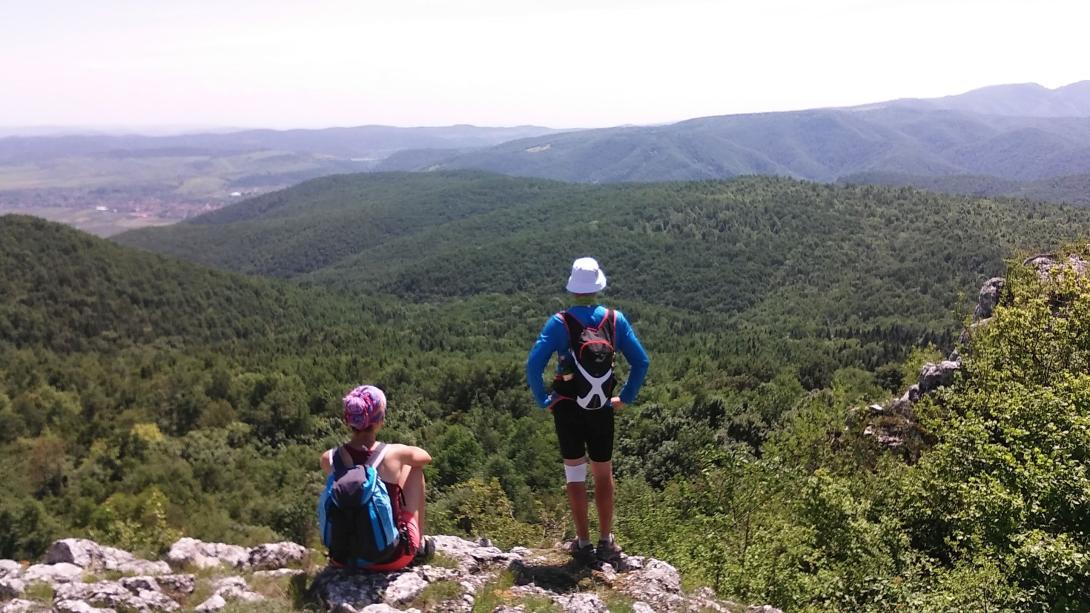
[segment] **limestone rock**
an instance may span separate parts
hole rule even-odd
[[[164,592],[176,598],[182,598],[192,593],[195,589],[196,582],[194,575],[188,574],[173,574],[169,575],[161,575],[154,578],[156,582]]]
[[[252,591],[244,579],[240,577],[228,577],[217,580],[213,584],[214,593],[220,596],[229,602],[234,601],[253,602],[265,599],[262,595]]]
[[[90,570],[104,570],[147,575],[165,574],[170,572],[170,567],[164,562],[138,559],[130,553],[116,548],[103,546],[86,539],[63,539],[53,543],[45,554],[45,562],[49,564],[68,563]]]
[[[307,549],[293,542],[283,542],[260,545],[250,550],[248,558],[249,567],[258,570],[280,569],[295,564],[302,563],[307,557]]]
[[[4,603],[0,603],[0,613],[44,613],[52,610],[51,608],[40,603],[21,599],[17,599]]]
[[[5,578],[0,579],[0,600],[8,600],[22,597],[25,593],[26,583],[20,579],[14,578]]]
[[[654,609],[646,603],[641,601],[637,601],[632,605],[632,609],[633,613],[655,613]]]
[[[63,600],[54,602],[52,610],[58,613],[116,613],[115,609],[109,608],[100,608],[92,606],[85,602],[77,600]]]
[[[711,590],[701,590],[687,596],[680,591],[680,576],[673,566],[651,558],[623,555],[613,563],[576,564],[562,552],[515,548],[505,553],[486,539],[474,541],[448,536],[435,537],[437,551],[457,562],[454,567],[423,565],[389,573],[376,573],[331,567],[321,570],[311,583],[310,592],[330,611],[345,613],[410,613],[417,609],[401,610],[418,599],[428,586],[437,582],[452,582],[454,589],[448,600],[438,604],[438,610],[467,613],[478,603],[481,589],[507,568],[515,574],[517,584],[507,593],[515,598],[544,598],[557,609],[573,613],[601,613],[608,610],[603,599],[611,590],[637,602],[634,611],[709,611],[721,613],[740,609],[736,605],[717,600]],[[193,574],[145,573],[112,581],[82,582],[87,571],[133,569],[133,563],[162,564],[134,558],[131,554],[83,539],[65,539],[53,544],[46,558],[54,564],[36,564],[24,570],[15,562],[0,563],[0,597],[11,600],[0,606],[0,613],[46,610],[39,604],[13,599],[25,593],[26,583],[44,580],[54,588],[54,611],[174,612],[195,590],[196,579]],[[173,545],[169,558],[173,564],[204,568],[229,567],[256,571],[253,576],[275,578],[305,576],[307,571],[289,567],[306,561],[309,551],[293,543],[270,543],[250,549],[183,538]],[[239,576],[217,576],[212,583],[212,594],[193,609],[202,613],[221,611],[235,602],[260,602],[266,599]],[[496,609],[520,612],[528,607],[515,601]],[[596,589],[587,590],[588,579]]]
[[[199,540],[186,537],[174,543],[167,554],[167,561],[172,565],[179,567],[191,567],[199,569],[204,569],[225,566],[233,568],[243,568],[248,564],[250,551],[243,547],[218,543],[207,543]]]
[[[354,609],[382,602],[381,595],[390,581],[389,575],[385,573],[359,573],[346,569],[328,567],[318,573],[313,580],[311,590],[328,607],[335,610],[343,604]]]
[[[78,580],[83,576],[83,569],[73,564],[63,562],[55,564],[36,564],[27,568],[21,576],[21,578],[28,583],[37,582],[43,582],[52,585],[67,583]]]
[[[203,612],[212,612],[219,611],[226,607],[228,603],[233,601],[252,602],[264,600],[264,596],[252,591],[244,579],[240,577],[226,577],[216,580],[213,584],[214,594],[196,607],[194,611]]]
[[[387,585],[384,597],[384,603],[391,605],[403,605],[413,600],[427,587],[428,583],[424,579],[414,572],[406,572],[398,575]]]
[[[384,603],[379,603],[366,606],[359,613],[403,613],[400,609],[395,608]]]
[[[133,589],[128,588],[120,582],[100,581],[93,583],[74,582],[58,586],[54,597],[56,601],[79,601],[97,607],[142,611],[175,611],[180,609],[180,605],[159,591],[141,589],[141,581],[134,582]]]
[[[119,582],[122,586],[131,592],[137,593],[143,590],[161,592],[161,588],[155,579],[149,576],[141,576],[137,577],[130,577],[122,578]]]
[[[608,613],[608,609],[604,603],[597,594],[591,593],[577,593],[573,594],[559,596],[553,599],[567,613]]]
[[[226,602],[220,595],[213,595],[195,608],[194,610],[198,613],[206,613],[219,611],[226,607]]]
[[[746,609],[746,613],[783,613],[783,611],[770,605],[761,605],[759,606],[751,606]]]
[[[656,610],[674,611],[687,609],[690,603],[680,594],[681,582],[679,573],[671,564],[651,558],[643,564],[641,569],[627,572],[625,576],[618,579],[616,589],[650,605]]]
[[[681,586],[681,578],[676,568],[669,564],[660,560],[653,560],[642,569],[639,573],[643,581],[656,586],[663,591],[671,593],[676,593],[680,592]]]
[[[921,368],[918,385],[919,393],[924,394],[940,387],[952,384],[955,373],[962,367],[960,361],[944,360],[938,364],[928,363]]]
[[[428,536],[435,541],[436,552],[441,553],[457,560],[463,568],[471,572],[475,571],[481,567],[490,564],[505,564],[521,557],[515,553],[506,553],[493,546],[483,546],[467,540],[451,536]]]
[[[995,308],[998,304],[1002,289],[1005,283],[1005,279],[1000,277],[996,277],[986,281],[980,290],[978,297],[978,303],[974,310],[974,318],[978,320],[987,319],[991,317]]]
[[[305,570],[288,568],[278,568],[271,570],[261,570],[253,573],[254,577],[269,578],[293,577],[306,574]]]

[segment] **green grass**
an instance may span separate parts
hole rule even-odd
[[[611,613],[632,613],[635,600],[628,596],[622,593],[610,590],[602,590],[598,595]]]
[[[43,582],[34,582],[27,585],[24,595],[25,599],[44,603],[52,602],[54,595],[54,588],[50,584]]]
[[[414,599],[410,606],[426,612],[433,611],[437,612],[446,610],[450,602],[456,602],[461,600],[464,589],[458,582],[449,580],[441,580],[430,584]]]
[[[477,592],[472,613],[490,613],[498,606],[509,603],[511,599],[510,588],[514,586],[514,575],[509,571],[503,571],[497,575],[495,579],[481,587]]]
[[[428,564],[437,568],[456,569],[460,567],[458,560],[441,552],[436,552],[431,560]]]

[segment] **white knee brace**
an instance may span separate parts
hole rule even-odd
[[[564,467],[567,483],[580,483],[586,481],[587,471],[587,462],[582,462],[584,463],[574,466],[565,464]]]

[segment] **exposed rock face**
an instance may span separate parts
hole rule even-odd
[[[1000,277],[995,277],[985,282],[980,291],[978,297],[978,303],[974,310],[974,318],[978,320],[990,318],[994,312],[995,307],[998,305],[1002,289],[1005,283],[1005,279]]]
[[[125,551],[111,547],[101,546],[94,542],[86,539],[64,539],[53,543],[44,556],[46,564],[69,563],[87,570],[104,570],[151,575],[171,573],[170,567],[166,562],[142,560]]]
[[[23,573],[20,578],[28,583],[37,582],[43,582],[51,584],[67,583],[77,580],[82,577],[83,569],[72,564],[63,562],[55,564],[38,564],[28,567]]]
[[[218,543],[207,543],[191,538],[183,538],[173,544],[167,555],[167,561],[175,567],[184,568],[206,569],[221,566],[226,566],[230,568],[244,568],[249,562],[251,551],[243,547]]]
[[[919,436],[913,407],[923,396],[952,383],[956,374],[962,368],[962,360],[956,349],[944,360],[937,364],[931,363],[924,364],[917,380],[899,397],[890,403],[888,408],[878,404],[869,405],[868,411],[871,416],[879,418],[865,427],[863,434],[885,448],[896,450],[904,448],[909,439]],[[977,304],[974,310],[974,327],[984,324],[993,314],[1001,299],[1005,280],[997,276],[986,281],[979,291]],[[1028,259],[1026,263],[1037,262],[1042,266],[1051,266],[1051,256],[1043,255]],[[971,337],[970,330],[965,330],[958,341],[963,345],[967,345]]]
[[[13,578],[4,578],[0,580],[0,600],[5,600],[18,598],[22,597],[25,592],[26,583],[20,580]]]
[[[56,610],[59,611],[62,609],[55,609],[45,605],[31,601],[20,599],[16,599],[4,603],[0,603],[0,613],[31,613],[48,612]]]
[[[660,560],[624,555],[613,564],[581,565],[559,550],[499,549],[486,540],[474,542],[451,536],[436,536],[437,563],[415,566],[393,573],[373,573],[330,567],[315,572],[297,567],[312,559],[307,549],[292,543],[271,543],[250,549],[183,538],[171,548],[169,557],[174,565],[206,569],[200,580],[192,574],[148,573],[130,574],[139,570],[162,570],[161,563],[135,559],[131,554],[82,539],[66,539],[52,544],[45,558],[49,562],[24,568],[10,560],[0,564],[0,613],[51,611],[74,612],[172,612],[184,609],[203,613],[221,611],[236,602],[258,607],[283,605],[257,591],[272,582],[285,581],[327,610],[345,613],[419,612],[419,608],[456,612],[470,612],[482,592],[503,600],[493,611],[525,611],[539,606],[542,599],[568,613],[607,613],[610,594],[617,594],[636,611],[740,611],[740,606],[721,600],[707,587],[692,594],[682,592],[680,575],[674,567]],[[47,582],[54,593],[51,602],[28,601],[28,585]],[[515,586],[498,591],[492,582],[513,580]],[[115,579],[96,577],[97,572],[126,575]],[[192,599],[194,593],[210,594],[197,602]],[[280,599],[284,591],[266,592]],[[442,584],[440,589],[425,593],[435,584]],[[752,611],[776,612],[771,607]]]
[[[129,587],[119,582],[102,581],[93,583],[74,582],[60,585],[55,589],[54,601],[78,601],[94,607],[143,611],[175,611],[182,608],[177,602],[156,589],[142,589],[141,585],[146,585],[139,582],[134,583]]]
[[[251,590],[246,581],[240,577],[227,577],[218,580],[213,584],[214,594],[194,609],[199,612],[209,612],[218,611],[226,607],[229,602],[255,602],[264,600],[264,596]]]
[[[257,546],[249,551],[248,562],[249,567],[258,570],[264,570],[281,569],[296,564],[302,563],[307,558],[307,549],[297,544],[290,542],[280,542]]]
[[[945,360],[937,364],[929,363],[924,365],[921,369],[918,384],[918,393],[922,395],[941,387],[949,385],[953,382],[954,375],[961,367],[961,360]]]
[[[929,363],[922,366],[917,383],[908,388],[904,394],[892,402],[888,408],[875,404],[866,408],[872,421],[864,429],[864,436],[872,437],[878,444],[891,449],[903,448],[910,437],[919,435],[912,407],[924,396],[952,383],[956,374],[962,367],[962,359],[956,350],[938,364]],[[1090,261],[1074,253],[1064,258],[1056,254],[1038,254],[1025,259],[1021,265],[1032,268],[1041,279],[1055,278],[1068,273],[1084,278],[1090,271]],[[986,281],[979,291],[978,302],[973,311],[974,322],[960,335],[959,344],[971,350],[973,332],[988,323],[1004,296],[1005,278],[995,277]]]

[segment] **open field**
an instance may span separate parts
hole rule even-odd
[[[180,220],[150,215],[140,216],[136,214],[111,211],[98,211],[93,208],[49,207],[30,207],[16,210],[4,210],[0,207],[0,214],[17,212],[21,214],[37,216],[48,220],[66,224],[101,237],[108,237],[127,230],[144,227],[168,225]]]

